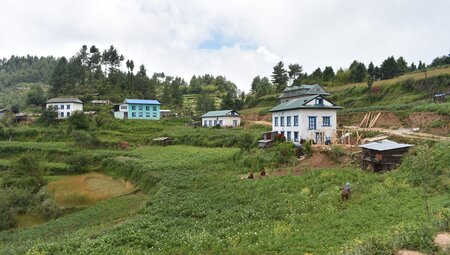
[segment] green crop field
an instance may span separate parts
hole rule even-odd
[[[432,242],[432,235],[442,228],[436,224],[448,218],[449,194],[448,143],[438,143],[428,150],[428,158],[433,159],[423,170],[430,175],[422,175],[412,171],[418,163],[412,155],[399,170],[384,174],[364,172],[355,165],[316,170],[308,167],[303,175],[270,175],[271,171],[287,168],[291,161],[283,159],[286,146],[276,146],[266,151],[255,148],[255,141],[264,129],[211,129],[190,127],[182,120],[166,120],[159,122],[129,121],[115,121],[107,127],[89,132],[103,140],[98,148],[85,148],[74,145],[68,136],[61,142],[0,142],[0,163],[8,174],[22,154],[35,154],[41,157],[45,169],[57,169],[58,174],[70,174],[73,168],[73,157],[80,155],[91,164],[83,171],[97,171],[128,180],[139,186],[142,193],[121,196],[99,202],[84,209],[63,215],[36,226],[0,231],[0,254],[392,254],[400,248],[409,248],[429,252],[437,251]],[[152,143],[144,144],[145,140],[164,133],[175,137],[175,145],[163,147]],[[341,203],[339,188],[347,181],[351,182],[354,191],[351,201]],[[269,171],[269,177],[250,180],[240,177],[252,169],[257,171],[263,167]],[[140,137],[131,141],[131,147],[126,151],[110,145],[120,140],[134,137]],[[56,181],[68,178],[47,170],[46,181]],[[420,182],[426,176],[428,181],[427,192]],[[427,194],[430,215],[428,215],[423,194]],[[37,136],[52,128],[37,129]],[[246,142],[254,148],[245,147]]]

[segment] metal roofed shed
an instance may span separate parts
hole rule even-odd
[[[361,161],[361,166],[363,170],[376,171],[388,171],[393,169],[397,167],[401,162],[402,158],[408,151],[413,145],[409,144],[403,144],[388,140],[378,141],[358,146],[362,148]]]
[[[158,100],[154,100],[138,99],[125,99],[123,103],[124,104],[144,104],[155,105],[159,105],[161,104]]]

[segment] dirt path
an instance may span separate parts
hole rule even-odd
[[[256,121],[246,120],[246,121],[249,125],[253,125],[260,124],[258,125],[270,126],[271,128],[272,124],[273,123],[265,121],[261,120],[262,121]]]
[[[430,140],[439,141],[450,141],[450,137],[448,137],[436,135],[426,133],[418,132],[414,132],[412,129],[404,128],[399,129],[395,130],[380,128],[360,128],[356,126],[344,126],[344,129],[352,130],[367,131],[375,131],[386,134],[399,136],[407,138],[416,139]]]

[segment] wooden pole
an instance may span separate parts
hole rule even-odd
[[[370,124],[369,128],[372,128],[376,123],[381,114],[381,112],[379,113],[378,114],[373,120]]]

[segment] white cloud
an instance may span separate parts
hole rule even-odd
[[[385,0],[370,2],[355,0],[330,0],[306,1],[284,0],[273,1],[267,0],[218,0],[214,1],[200,0],[148,0],[97,0],[85,1],[67,0],[63,1],[51,0],[2,0],[0,4],[0,20],[2,35],[0,39],[0,56],[33,54],[38,55],[71,56],[84,44],[97,46],[103,49],[113,44],[127,57],[135,60],[136,64],[144,63],[150,72],[165,72],[172,75],[179,75],[189,80],[192,75],[208,73],[224,75],[243,89],[249,89],[252,78],[257,75],[270,76],[274,64],[280,60],[290,63],[300,63],[308,73],[320,66],[331,65],[335,68],[348,66],[355,58],[366,63],[372,60],[378,64],[389,55],[404,56],[408,62],[422,60],[429,62],[435,57],[449,53],[450,35],[447,31],[450,23],[447,13],[450,3],[444,0],[435,1],[431,4],[425,1]],[[226,38],[231,38],[235,45],[226,45],[216,50],[205,50],[198,47],[202,42],[213,39],[215,32]]]

